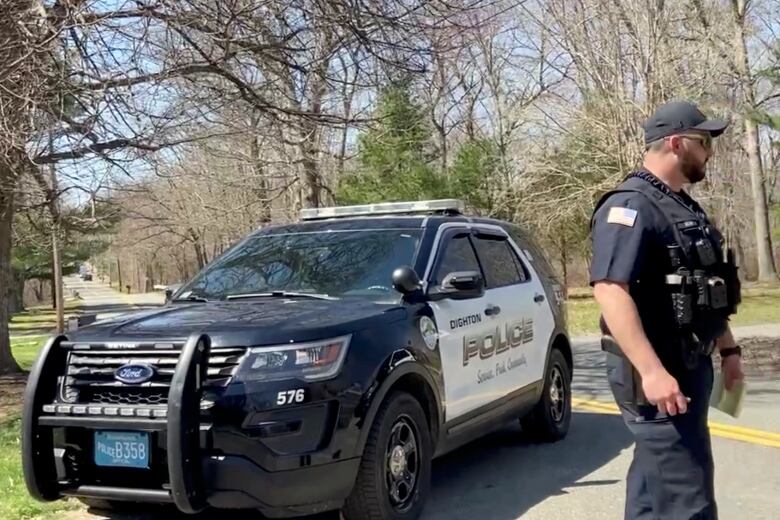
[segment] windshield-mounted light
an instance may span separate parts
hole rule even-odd
[[[343,364],[350,341],[351,335],[306,343],[250,348],[236,373],[236,381],[273,381],[287,379],[303,379],[309,381],[315,381],[331,378],[339,372]]]

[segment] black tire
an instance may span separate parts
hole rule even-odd
[[[561,351],[554,348],[551,352],[544,380],[544,384],[540,400],[529,414],[521,419],[522,429],[531,440],[538,442],[555,442],[566,437],[571,419],[571,371],[567,362]]]
[[[342,514],[346,520],[413,520],[419,517],[429,494],[431,469],[432,447],[428,423],[422,408],[414,397],[404,392],[394,392],[383,402],[371,427],[363,454],[354,489],[345,504]],[[404,471],[415,475],[411,487]],[[415,446],[413,451],[410,444],[413,440]],[[391,494],[391,488],[397,492]]]

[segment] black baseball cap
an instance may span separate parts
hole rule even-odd
[[[708,119],[695,104],[687,101],[670,101],[658,107],[655,111],[644,123],[645,143],[649,144],[662,138],[690,130],[708,131],[712,137],[716,137],[723,133],[728,125],[727,121],[719,119]]]

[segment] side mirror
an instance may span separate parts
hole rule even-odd
[[[445,276],[440,286],[432,287],[429,293],[429,297],[433,300],[438,300],[447,298],[458,299],[467,299],[481,297],[484,293],[485,283],[481,274],[477,271],[463,271],[461,272],[452,272]]]
[[[411,294],[421,288],[421,282],[416,272],[410,266],[403,266],[394,270],[392,277],[393,286],[396,290],[405,295]]]

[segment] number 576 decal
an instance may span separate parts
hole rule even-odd
[[[276,404],[280,406],[289,404],[300,403],[304,402],[305,398],[305,389],[295,389],[293,390],[282,391],[278,392],[277,397]]]

